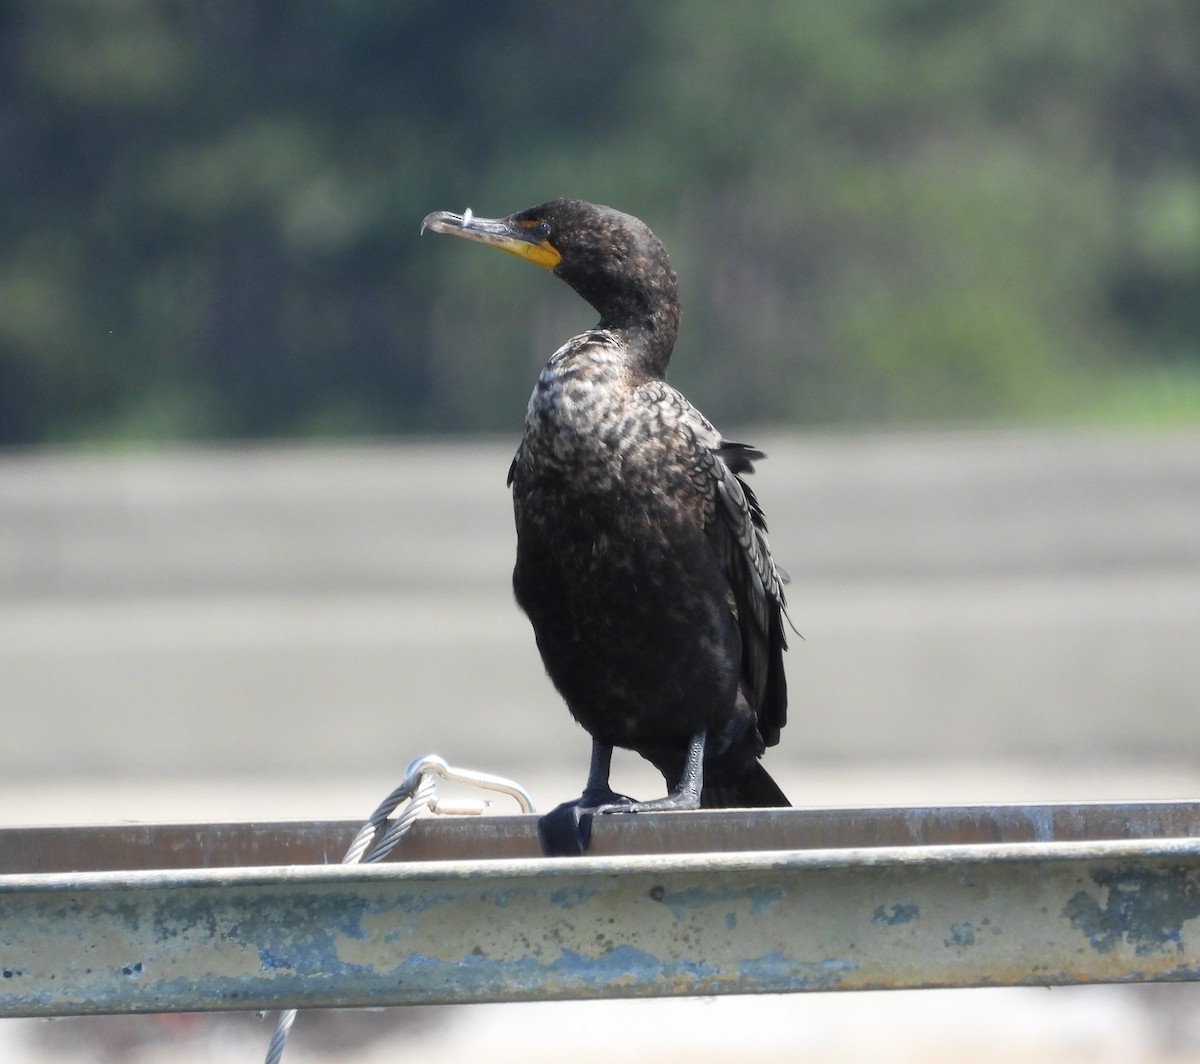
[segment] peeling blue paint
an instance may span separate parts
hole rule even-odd
[[[667,960],[628,944],[618,946],[597,957],[592,957],[567,949],[562,950],[559,957],[547,967],[593,986],[606,986],[617,978],[631,978],[638,982],[673,981],[683,977],[696,981],[718,977],[723,973],[720,967],[680,958]]]
[[[477,985],[494,985],[499,979],[511,986],[544,986],[548,981],[558,984],[564,990],[580,989],[601,990],[615,983],[628,981],[634,984],[660,984],[684,979],[698,984],[725,975],[720,967],[682,959],[664,960],[653,953],[625,944],[594,956],[563,948],[553,961],[545,962],[531,955],[500,963],[471,952],[456,960],[450,961],[420,953],[410,953],[396,969],[398,973],[420,973],[422,981],[439,976],[461,988]],[[547,972],[553,973],[554,979],[547,980]]]
[[[834,957],[829,957],[817,962],[800,962],[786,956],[777,949],[755,958],[747,958],[737,964],[740,980],[748,984],[759,984],[796,990],[821,989],[837,986],[848,974],[858,971],[858,963]]]
[[[1200,916],[1200,879],[1182,866],[1163,870],[1132,868],[1095,871],[1091,879],[1105,894],[1104,904],[1086,890],[1080,890],[1069,899],[1062,912],[1073,927],[1084,934],[1092,948],[1100,953],[1109,953],[1121,942],[1132,945],[1137,957],[1169,951],[1182,952],[1182,924]]]
[[[906,924],[920,917],[919,905],[907,902],[899,902],[886,907],[882,905],[876,907],[871,918],[871,923],[892,926]]]
[[[261,970],[274,972],[282,970],[286,971],[292,969],[290,954],[286,952],[280,953],[276,950],[267,946],[260,946],[258,950]]]
[[[961,922],[950,925],[950,938],[944,941],[946,946],[973,946],[975,942],[975,935],[974,926],[969,922]]]
[[[751,915],[760,915],[768,911],[785,896],[783,889],[777,886],[750,886],[736,889],[717,889],[697,887],[663,893],[659,900],[670,909],[677,920],[683,920],[686,911],[719,904],[724,905],[739,901],[749,901]]]

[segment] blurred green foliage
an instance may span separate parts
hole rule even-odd
[[[795,0],[555,3],[551,0],[293,0],[10,0],[0,10],[0,443],[517,429],[537,365],[565,336],[591,324],[591,310],[539,272],[463,243],[417,239],[420,217],[436,207],[502,214],[559,194],[590,198],[643,216],[666,241],[682,277],[686,317],[672,377],[718,420],[818,424],[980,419],[1200,420],[1200,6],[1192,0]]]

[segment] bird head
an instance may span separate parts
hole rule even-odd
[[[478,218],[469,209],[460,215],[440,210],[425,217],[422,227],[480,242],[537,264],[559,276],[600,313],[602,328],[648,328],[673,342],[679,319],[677,278],[663,245],[643,221],[617,210],[579,200],[559,198],[500,218]]]

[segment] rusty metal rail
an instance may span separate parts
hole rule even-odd
[[[893,809],[713,811],[606,818],[596,826],[591,857],[551,861],[537,856],[533,817],[429,818],[403,839],[395,860],[371,866],[336,865],[357,824],[124,825],[0,830],[0,1016],[341,1006],[818,990],[1200,979],[1200,803],[1143,803]]]

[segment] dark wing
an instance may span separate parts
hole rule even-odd
[[[741,476],[753,472],[753,462],[766,456],[759,450],[740,444],[722,440],[710,453],[713,459],[708,470],[716,488],[715,511],[707,530],[717,545],[735,605],[742,642],[742,673],[744,689],[757,713],[760,733],[767,746],[777,743],[786,720],[787,694],[782,655],[787,646],[784,624],[787,605],[783,589],[785,579],[771,559],[764,514],[751,488]]]

